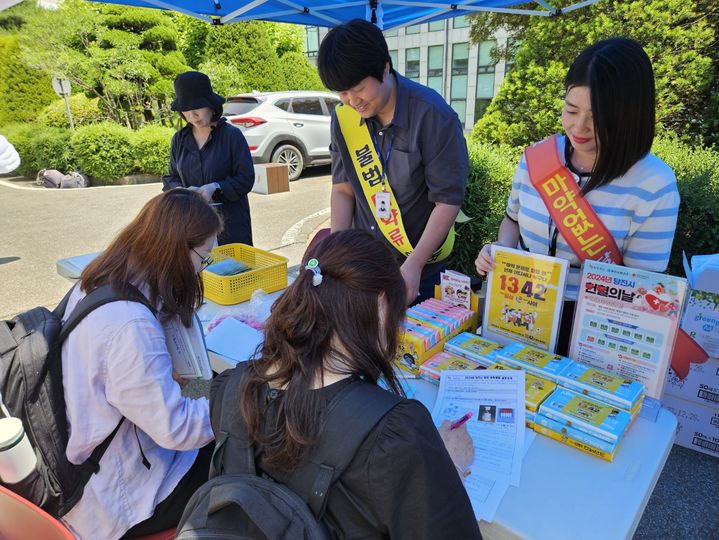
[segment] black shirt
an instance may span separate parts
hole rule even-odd
[[[432,540],[466,540],[481,539],[479,528],[464,487],[426,408],[416,400],[404,400],[388,413],[369,434],[345,472],[331,488],[324,519],[332,538]],[[211,391],[211,412],[214,427],[224,391],[238,391],[226,385],[231,369],[213,379]],[[328,403],[350,379],[317,390]],[[273,416],[271,408],[264,426],[268,430]],[[262,451],[257,451],[258,463],[262,469]],[[279,403],[281,397],[271,403]]]
[[[455,111],[433,90],[393,72],[397,87],[395,111],[392,122],[387,126],[381,126],[375,118],[366,120],[384,160],[390,149],[386,175],[401,211],[403,222],[410,242],[415,248],[421,237],[436,202],[459,206],[463,203],[468,175],[469,159],[462,126]],[[355,193],[354,226],[371,232],[379,237],[383,237],[375,219],[374,211],[367,202],[356,174],[337,120],[333,111],[331,129],[332,183],[350,182]],[[444,265],[443,261],[425,265],[422,278],[435,274]],[[396,249],[392,248],[401,265],[405,259]]]
[[[164,191],[177,187],[201,186],[215,182],[221,187],[213,199],[220,204],[216,207],[224,218],[224,231],[219,240],[220,244],[238,242],[252,245],[251,219],[247,195],[254,185],[254,168],[249,148],[241,130],[228,124],[222,117],[213,129],[203,148],[199,149],[192,133],[192,127],[189,123],[172,137],[169,174],[163,177]]]

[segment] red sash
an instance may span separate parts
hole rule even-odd
[[[558,142],[559,135],[555,135],[527,148],[525,152],[530,181],[540,196],[558,230],[580,261],[593,260],[622,265],[623,257],[611,234],[583,195],[572,174],[559,157]],[[708,354],[680,327],[676,339],[671,364],[672,368],[682,380],[688,375],[690,363],[704,363],[708,358]]]

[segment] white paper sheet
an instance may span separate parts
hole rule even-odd
[[[206,337],[207,349],[213,352],[221,355],[237,363],[249,360],[255,352],[258,346],[263,340],[263,333],[231,317],[227,317],[210,332]]]

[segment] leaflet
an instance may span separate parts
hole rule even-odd
[[[525,434],[525,387],[524,372],[511,370],[499,371],[445,371],[442,376],[433,414],[434,423],[438,426],[445,420],[455,421],[470,412],[472,416],[465,424],[474,446],[475,454],[469,478],[480,476],[487,479],[508,482],[515,487],[519,485]]]

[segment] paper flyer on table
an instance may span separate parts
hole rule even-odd
[[[644,384],[646,396],[657,399],[661,397],[673,350],[680,317],[687,290],[687,280],[668,275],[587,260],[584,265],[575,315],[569,356],[573,359],[630,380],[635,380]]]
[[[475,454],[469,478],[481,477],[492,480],[507,481],[512,485],[519,486],[525,431],[524,372],[519,370],[495,371],[472,371],[447,371],[443,373],[433,413],[433,421],[438,427],[444,420],[455,421],[471,411],[472,417],[465,424],[474,446]]]
[[[263,340],[263,333],[231,317],[227,317],[219,324],[207,335],[206,340],[208,350],[221,355],[236,362],[240,362],[249,360],[255,352],[258,346]]]
[[[494,259],[494,266],[487,279],[487,289],[482,333],[484,337],[506,344],[517,341],[551,352],[555,352],[558,329],[561,317],[568,264],[567,260],[492,245],[492,255]]]

